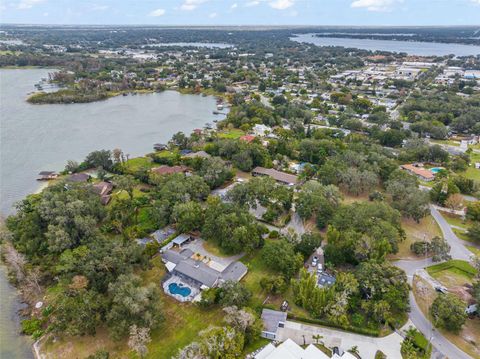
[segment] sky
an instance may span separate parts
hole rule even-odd
[[[114,24],[191,25],[356,25],[360,26],[457,25],[480,25],[480,0],[0,0],[0,23],[45,24],[76,24],[107,25]]]

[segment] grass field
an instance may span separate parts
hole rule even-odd
[[[448,224],[466,229],[468,225],[467,221],[464,221],[460,216],[443,211],[440,211],[441,214],[445,219],[448,223]]]
[[[411,244],[416,241],[429,240],[436,236],[442,236],[440,229],[433,217],[429,215],[421,220],[419,223],[411,219],[402,218],[402,227],[406,233],[406,239],[399,243],[399,249],[398,253],[389,257],[391,259],[419,259],[410,249]]]
[[[134,173],[138,171],[139,169],[143,168],[147,168],[149,169],[155,166],[155,165],[149,157],[136,157],[138,158],[134,158],[130,159],[123,164],[124,167],[128,173]]]
[[[476,248],[478,247],[470,246],[466,246],[467,248],[468,249],[476,256],[480,257],[480,249]]]
[[[426,268],[426,270],[432,277],[436,278],[441,275],[442,272],[448,272],[453,273],[457,275],[463,276],[466,278],[471,280],[476,275],[477,271],[474,267],[469,264],[468,262],[460,260],[451,260],[449,261],[433,265]]]
[[[219,132],[218,133],[218,137],[220,138],[233,139],[237,139],[246,134],[245,133],[245,132],[239,129],[230,129],[232,130],[227,130]]]

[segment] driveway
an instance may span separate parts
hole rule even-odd
[[[214,255],[204,248],[204,239],[198,238],[193,241],[183,246],[182,248],[187,248],[191,250],[195,253],[198,253],[203,256],[208,257],[215,263],[209,263],[209,265],[220,271],[226,267],[233,262],[239,260],[244,254],[240,254],[233,256],[226,257],[222,257]]]
[[[285,321],[285,328],[278,328],[277,332],[278,340],[283,341],[289,338],[300,345],[312,343],[316,343],[312,336],[315,335],[320,335],[324,337],[321,339],[327,347],[338,347],[345,351],[354,346],[358,346],[360,357],[367,359],[374,358],[378,349],[386,354],[388,358],[401,358],[400,352],[401,344],[403,339],[400,334],[394,333],[382,338],[371,337],[318,326],[290,321]],[[404,328],[408,328],[409,324],[408,322]]]

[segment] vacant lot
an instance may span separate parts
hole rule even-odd
[[[425,240],[430,241],[433,237],[437,236],[441,237],[442,235],[440,229],[438,225],[432,216],[428,215],[428,216],[424,218],[418,223],[411,219],[402,219],[402,227],[405,231],[406,235],[406,239],[399,244],[399,252],[389,258],[392,259],[419,259],[410,249],[411,244],[417,241],[421,241]]]

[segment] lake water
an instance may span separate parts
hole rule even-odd
[[[314,34],[298,34],[290,40],[305,43],[311,43],[320,46],[338,46],[348,48],[358,48],[373,51],[403,52],[410,55],[427,56],[442,56],[452,54],[459,56],[467,56],[480,54],[480,46],[460,44],[406,41],[382,40],[362,39],[327,37],[319,37]]]
[[[0,108],[1,156],[0,160],[1,178],[0,194],[2,215],[11,213],[13,203],[38,189],[39,184],[35,179],[41,170],[62,170],[68,159],[80,161],[92,150],[120,148],[131,157],[139,156],[153,151],[153,143],[166,143],[174,132],[181,131],[189,133],[196,128],[201,128],[207,123],[219,118],[212,113],[216,108],[216,98],[193,95],[183,95],[173,91],[133,96],[120,96],[96,103],[59,105],[31,105],[25,101],[26,95],[34,89],[33,85],[52,70],[40,69],[32,70],[0,70]]]
[[[167,142],[173,133],[180,131],[190,133],[194,128],[199,128],[219,117],[212,114],[216,107],[216,98],[191,95],[184,95],[171,91],[152,94],[112,98],[105,101],[86,104],[54,105],[31,105],[25,101],[27,94],[34,90],[34,84],[53,70],[39,69],[31,70],[0,70],[0,186],[1,214],[4,216],[12,212],[12,204],[38,189],[40,184],[34,179],[41,170],[62,170],[67,160],[71,159],[80,161],[92,150],[120,148],[132,157],[139,156],[152,151],[152,144],[159,142]],[[17,312],[20,306],[15,289],[8,283],[4,266],[0,266],[0,359],[19,358],[24,359],[33,358],[28,338],[19,335],[19,318]]]

